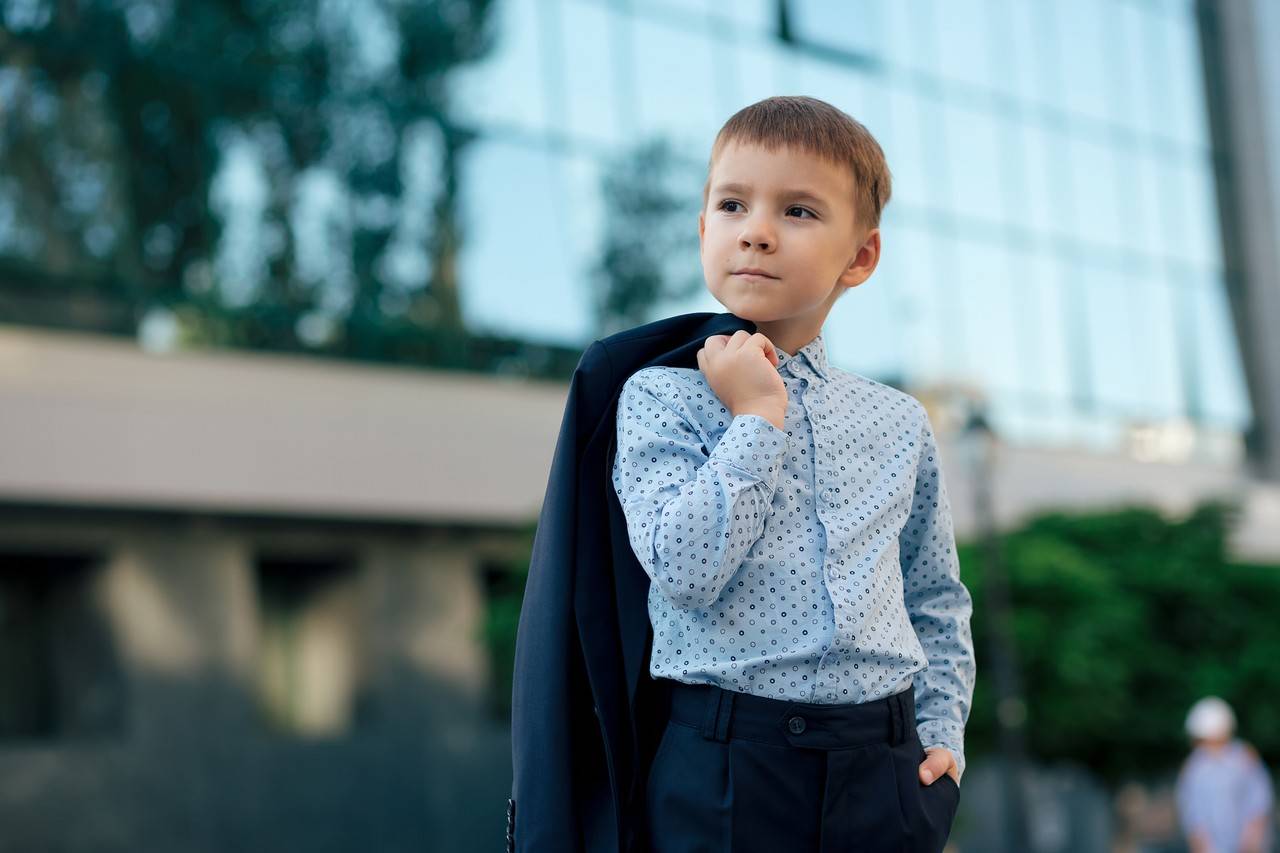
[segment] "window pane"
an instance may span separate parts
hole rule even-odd
[[[1143,412],[1154,418],[1172,418],[1185,413],[1185,403],[1179,367],[1177,307],[1175,303],[1175,290],[1165,279],[1152,275],[1133,277],[1129,284],[1134,315],[1129,327],[1134,349],[1137,354],[1133,384],[1134,402],[1140,405]]]
[[[991,29],[990,68],[990,87],[999,92],[1028,104],[1041,99],[1043,75],[1039,66],[1046,60],[1035,22],[1035,5],[1018,0],[990,0],[988,21]]]
[[[936,145],[934,129],[937,125],[938,105],[936,101],[923,99],[914,91],[896,90],[888,97],[889,117],[893,129],[890,135],[890,147],[885,150],[894,175],[894,196],[897,204],[942,209],[947,206],[943,171],[948,154]]]
[[[593,268],[599,257],[607,219],[606,202],[601,190],[603,166],[596,158],[584,155],[564,155],[560,159],[563,180],[565,251],[573,285],[581,302],[589,306],[591,302],[589,289],[593,286]],[[691,218],[689,229],[696,229],[696,221]]]
[[[1150,95],[1154,75],[1162,74],[1164,69],[1152,68],[1149,50],[1154,25],[1152,18],[1154,14],[1148,7],[1133,3],[1121,2],[1112,5],[1117,43],[1121,46],[1120,55],[1116,57],[1118,72],[1125,83],[1125,95],[1118,100],[1121,106],[1120,124],[1147,134],[1155,127],[1155,105]]]
[[[619,105],[617,78],[619,56],[615,50],[620,22],[614,19],[618,13],[594,3],[572,0],[563,4],[561,12],[562,33],[560,37],[561,45],[572,48],[562,52],[557,62],[561,63],[561,78],[566,88],[568,133],[608,144],[620,144],[624,141],[621,123],[616,111]]]
[[[967,109],[955,103],[944,103],[938,116],[951,193],[949,206],[959,217],[980,219],[995,223],[1006,222],[1005,202],[1009,161],[1005,139],[1001,135],[1003,129],[987,112]]]
[[[1016,305],[1020,304],[1012,278],[1012,260],[1004,248],[970,240],[957,243],[958,252],[954,257],[955,262],[944,286],[953,291],[951,303],[960,305],[957,317],[962,324],[965,344],[963,358],[969,380],[993,393],[1015,392],[1024,386],[1021,374],[1024,364]]]
[[[901,272],[893,281],[886,280],[886,285],[902,289],[912,321],[911,345],[903,356],[907,363],[907,373],[916,381],[927,383],[949,376],[948,369],[956,364],[954,354],[962,338],[955,333],[955,324],[950,321],[955,303],[944,272],[949,266],[946,261],[953,244],[930,231],[913,224],[896,225],[888,240],[882,239],[882,253],[896,253]]]
[[[871,278],[840,299],[829,314],[825,327],[831,346],[831,356],[864,375],[888,377],[898,375],[903,364],[904,324],[901,299],[878,268]]]
[[[530,131],[541,131],[549,128],[549,115],[541,54],[545,46],[541,42],[538,3],[534,0],[507,0],[494,6],[496,40],[493,50],[483,61],[451,71],[451,102],[456,120],[476,124],[511,124]]]
[[[1078,287],[1087,302],[1089,351],[1089,364],[1093,387],[1101,405],[1135,419],[1168,418],[1181,414],[1185,408],[1179,364],[1176,292],[1165,280],[1154,276],[1142,276],[1091,267],[1079,279]]]
[[[1046,14],[1052,21],[1056,41],[1048,52],[1049,61],[1057,63],[1057,73],[1061,88],[1058,97],[1060,107],[1080,116],[1108,120],[1112,114],[1110,93],[1114,80],[1103,45],[1102,25],[1111,18],[1089,0],[1053,0],[1047,4]]]
[[[729,48],[730,54],[716,60],[723,62],[732,62],[732,70],[738,83],[738,100],[724,118],[741,108],[764,98],[790,91],[788,87],[779,82],[785,78],[783,70],[790,63],[791,51],[784,50],[774,38],[743,37]]]
[[[1207,108],[1205,103],[1202,72],[1202,61],[1194,19],[1190,13],[1165,15],[1161,17],[1166,53],[1165,65],[1161,70],[1164,86],[1168,89],[1171,112],[1167,117],[1171,136],[1190,146],[1204,146],[1208,141]]]
[[[1251,409],[1241,367],[1239,351],[1222,280],[1219,276],[1194,276],[1187,278],[1188,286],[1184,287],[1186,302],[1184,309],[1194,325],[1194,341],[1199,392],[1205,416],[1224,425],[1244,429],[1251,417]]]
[[[744,32],[773,37],[777,28],[777,0],[736,0],[731,4],[727,4],[720,0],[703,0],[703,8],[711,20],[711,25],[722,31],[726,28],[731,28]]]
[[[935,34],[934,38],[938,48],[938,72],[951,81],[983,88],[989,88],[992,75],[990,59],[994,49],[991,39],[990,11],[985,0],[946,0],[937,5],[937,15],[929,19]],[[900,5],[912,6],[908,3]]]
[[[791,0],[788,4],[789,22],[798,41],[820,44],[837,50],[868,57],[879,54],[884,25],[882,19],[885,4],[863,0],[852,2],[848,0]]]
[[[1186,257],[1195,263],[1210,269],[1220,269],[1223,264],[1221,253],[1221,234],[1218,215],[1217,194],[1208,156],[1187,159],[1183,164],[1183,187],[1185,202],[1187,232],[1190,238],[1187,247]]]
[[[517,333],[535,340],[567,342],[583,341],[590,333],[589,306],[574,286],[574,271],[569,250],[569,229],[564,214],[564,185],[559,160],[546,151],[504,142],[491,141],[474,144],[468,151],[462,165],[460,206],[467,240],[463,242],[459,260],[462,306],[467,322],[480,329]]]
[[[933,74],[938,73],[940,65],[935,48],[937,27],[931,23],[937,17],[938,0],[913,0],[913,2],[888,2],[883,4],[884,16],[884,37],[883,53],[885,61],[899,69],[919,70]]]
[[[1070,178],[1072,173],[1064,167],[1064,155],[1068,142],[1061,134],[1037,123],[1029,123],[1025,129],[1026,178],[1027,206],[1031,215],[1028,224],[1040,231],[1070,235],[1076,230],[1072,210],[1077,203]]]
[[[840,109],[852,114],[857,112],[856,104],[864,104],[873,99],[871,93],[875,84],[863,73],[841,64],[796,52],[788,64],[796,90],[828,102]]]
[[[1030,372],[1036,379],[1033,390],[1048,400],[1055,400],[1063,407],[1071,406],[1072,389],[1071,366],[1074,362],[1070,351],[1071,343],[1068,337],[1070,308],[1066,303],[1071,296],[1064,282],[1069,276],[1057,259],[1036,251],[1028,255],[1024,262],[1025,279],[1019,287],[1029,308],[1018,316],[1036,343],[1030,349]]]
[[[1157,178],[1163,225],[1163,253],[1203,268],[1216,268],[1221,266],[1221,240],[1217,217],[1216,198],[1207,165],[1186,158],[1165,156],[1154,160],[1153,165]]]
[[[1113,147],[1108,141],[1077,137],[1071,139],[1070,152],[1075,211],[1074,237],[1101,246],[1122,246],[1124,241],[1123,234],[1125,226],[1119,215],[1120,200],[1117,194],[1119,175]]]
[[[900,369],[905,377],[914,382],[923,382],[932,377],[932,365],[941,361],[938,310],[935,284],[937,277],[931,234],[902,219],[900,210],[891,201],[882,220],[882,254],[876,272],[866,286],[871,286],[878,278],[880,287],[893,290],[901,307],[902,323],[902,361]]]
[[[664,136],[676,143],[678,149],[704,152],[725,118],[718,115],[711,83],[712,57],[707,36],[703,32],[691,33],[636,17],[633,22],[632,31],[640,103],[636,126],[643,128],[646,136]]]
[[[1134,313],[1132,305],[1132,289],[1125,277],[1110,269],[1090,265],[1081,269],[1067,297],[1081,301],[1085,319],[1084,334],[1087,340],[1088,380],[1092,395],[1103,407],[1126,412],[1135,409],[1135,399],[1140,390],[1143,363],[1137,350],[1132,328]]]
[[[1166,250],[1162,221],[1164,214],[1160,208],[1159,178],[1150,150],[1132,147],[1121,147],[1115,153],[1119,178],[1119,190],[1117,194],[1118,216],[1123,225],[1122,246],[1144,255],[1152,262],[1163,256]]]

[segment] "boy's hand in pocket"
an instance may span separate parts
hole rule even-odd
[[[919,767],[920,780],[926,785],[931,784],[944,773],[948,773],[959,786],[958,766],[953,755],[950,750],[939,746],[926,748],[927,758]]]

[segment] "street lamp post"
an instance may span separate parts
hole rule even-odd
[[[1021,782],[1024,775],[1024,727],[1026,708],[1022,695],[1012,632],[1008,587],[993,509],[992,490],[997,439],[980,403],[971,402],[962,437],[969,463],[976,524],[981,546],[984,591],[983,614],[987,626],[988,646],[986,650],[996,695],[996,711],[1004,809],[1004,850],[1020,853],[1029,850],[1027,817]]]

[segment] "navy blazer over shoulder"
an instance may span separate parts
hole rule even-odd
[[[634,372],[649,366],[697,367],[696,354],[708,336],[756,330],[755,324],[729,313],[699,312],[667,318],[597,340],[587,348],[573,374],[533,546],[516,641],[512,714],[513,785],[507,808],[507,850],[629,853],[647,848],[637,813],[643,777],[653,753],[664,696],[648,673],[647,661],[653,637],[647,607],[649,580],[630,547],[625,518],[610,478],[616,443],[616,406],[623,384]]]

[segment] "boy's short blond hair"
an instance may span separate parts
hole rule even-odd
[[[734,142],[759,145],[771,151],[784,147],[792,147],[847,167],[853,176],[855,217],[859,226],[869,229],[879,226],[880,216],[891,195],[891,175],[882,148],[867,128],[844,112],[822,100],[806,96],[773,96],[749,105],[731,116],[717,134],[708,163],[708,174],[703,193],[704,209],[708,200],[711,172],[717,157],[726,146]]]

